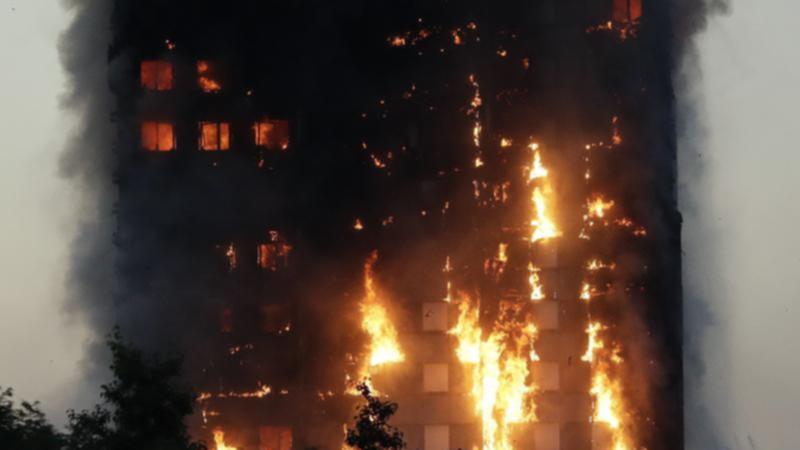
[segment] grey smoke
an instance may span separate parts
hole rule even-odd
[[[103,350],[103,337],[114,327],[111,315],[114,273],[113,246],[115,187],[113,183],[114,159],[111,151],[115,130],[112,121],[112,99],[109,87],[109,65],[107,51],[110,35],[110,17],[113,3],[105,0],[63,0],[62,4],[74,17],[72,24],[62,35],[59,44],[62,62],[68,81],[66,92],[62,100],[62,109],[76,118],[79,125],[67,142],[60,160],[60,173],[79,190],[80,198],[77,206],[79,221],[77,233],[70,245],[72,262],[68,274],[66,309],[68,314],[76,315],[89,324],[94,334],[89,342],[85,360],[85,375],[81,386],[76,386],[76,397],[84,402],[96,395],[98,383],[105,378],[105,361]]]

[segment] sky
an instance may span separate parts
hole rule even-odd
[[[706,404],[725,444],[732,449],[792,450],[800,447],[797,419],[800,415],[800,354],[795,348],[800,339],[800,275],[800,233],[796,228],[800,218],[798,128],[800,97],[800,33],[796,25],[800,5],[794,0],[735,0],[731,13],[714,19],[698,41],[700,78],[681,91],[703,112],[704,127],[693,126],[681,139],[701,146],[700,155],[681,154],[681,164],[693,166],[682,173],[681,191],[685,222],[684,239],[687,298],[702,298],[711,306],[711,325],[707,327],[702,357],[707,369],[698,400]],[[13,386],[21,399],[41,400],[51,419],[60,424],[68,407],[75,405],[74,388],[80,377],[85,344],[90,335],[80,317],[67,314],[63,307],[70,241],[77,227],[77,193],[58,174],[59,155],[72,127],[68,113],[59,109],[59,97],[66,87],[55,44],[70,19],[55,0],[1,0],[0,13],[0,133],[5,144],[0,156],[0,252],[7,257],[0,259],[0,386]],[[705,426],[689,416],[689,426]]]
[[[58,175],[59,154],[72,125],[67,114],[59,109],[59,97],[65,88],[56,43],[69,18],[56,0],[1,0],[0,6],[0,131],[5,147],[0,154],[0,254],[6,255],[0,262],[0,386],[13,387],[20,398],[43,400],[46,411],[61,421],[71,399],[70,388],[79,376],[84,342],[89,335],[80,320],[63,313],[64,285],[68,260],[68,246],[75,229],[76,218],[73,211],[77,193]]]

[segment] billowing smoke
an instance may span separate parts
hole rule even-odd
[[[60,48],[64,68],[68,78],[67,90],[62,102],[67,113],[77,117],[78,126],[74,134],[68,138],[61,160],[61,172],[81,193],[78,204],[80,228],[71,245],[72,261],[67,285],[66,308],[68,312],[88,321],[96,335],[88,344],[85,384],[77,387],[80,404],[86,404],[97,396],[99,383],[105,376],[106,359],[102,352],[104,335],[110,331],[115,321],[112,314],[114,280],[113,239],[114,221],[113,208],[117,193],[112,181],[115,166],[114,156],[110,150],[116,133],[111,116],[113,101],[108,85],[109,75],[114,67],[109,65],[107,48],[110,41],[109,21],[113,4],[101,0],[95,1],[66,0],[61,3],[74,17],[72,25],[61,37]]]
[[[85,223],[75,240],[71,308],[89,318],[99,337],[118,324],[126,336],[150,350],[184,352],[191,381],[212,391],[254,389],[259,381],[294,393],[309,385],[339,390],[350,353],[357,353],[364,340],[357,327],[362,263],[374,248],[380,248],[382,282],[400,298],[420,299],[436,288],[446,255],[473,261],[494,249],[474,242],[484,225],[464,206],[473,202],[469,175],[453,170],[470,146],[471,124],[462,115],[471,93],[466,74],[479,73],[484,91],[514,107],[518,97],[535,104],[524,89],[503,89],[505,85],[548,82],[539,70],[534,25],[541,10],[525,2],[509,1],[492,6],[423,1],[379,6],[363,1],[305,3],[250,1],[229,5],[219,1],[165,2],[150,0],[68,2],[77,19],[61,41],[64,60],[72,81],[67,106],[83,118],[83,126],[63,157],[64,172],[84,189]],[[670,437],[659,442],[656,429],[643,432],[652,449],[674,445],[682,426],[680,403],[657,400],[681,395],[680,341],[684,330],[688,397],[696,399],[702,385],[701,336],[711,317],[695,278],[686,278],[687,298],[683,319],[671,303],[680,298],[679,218],[676,212],[674,122],[678,123],[682,147],[681,179],[694,184],[703,166],[691,157],[702,133],[696,102],[681,101],[676,119],[672,98],[675,81],[686,99],[693,98],[693,38],[720,4],[687,0],[647,6],[652,26],[640,38],[652,52],[648,63],[617,86],[624,96],[649,88],[648,103],[620,106],[625,117],[636,118],[623,126],[626,138],[647,149],[615,169],[607,166],[608,190],[646,225],[652,244],[643,251],[652,257],[647,274],[639,270],[641,253],[621,253],[619,283],[646,280],[650,298],[623,318],[619,333],[629,342],[646,333],[651,339],[631,348],[632,367],[650,367],[630,374],[640,384],[658,387],[634,394],[644,410],[659,418]],[[178,147],[194,145],[197,121],[250,120],[253,110],[291,122],[291,144],[287,153],[256,151],[227,159],[211,153],[163,155],[142,153],[139,132],[140,120],[174,120],[188,130],[177,134]],[[167,110],[139,91],[139,60],[173,60],[175,83],[193,79],[196,60],[221,61],[222,94],[210,101],[174,95]],[[385,52],[389,32],[425,29],[437,39],[452,41],[449,30],[459,29],[467,40],[471,23],[480,23],[482,38],[474,53],[452,58],[447,65],[418,65]],[[687,403],[688,438],[698,449],[718,446],[711,420],[699,403]],[[515,72],[489,71],[497,48],[530,53],[534,76],[517,80]],[[506,131],[524,139],[530,125],[523,117],[485,109],[486,129]],[[563,47],[546,42],[552,52],[561,51],[558,78],[582,73],[568,41]],[[290,264],[263,260],[260,252],[290,246]],[[606,71],[597,83],[611,83],[616,75],[609,61],[592,61]],[[602,137],[609,127],[587,119],[587,135]],[[577,162],[568,155],[551,155],[556,167],[566,168]],[[579,121],[578,105],[566,106],[558,114]],[[404,44],[430,38],[417,31],[401,36]],[[473,264],[460,275],[465,285],[481,269]],[[535,134],[547,135],[547,122],[533,124]],[[275,342],[258,348],[266,328]],[[445,175],[429,176],[433,167],[462,185],[442,181]],[[562,143],[578,148],[585,143],[569,136]],[[301,418],[301,407],[279,412]],[[365,225],[364,231],[352,229],[356,218]],[[248,353],[234,362],[224,355]],[[91,352],[91,368],[102,354]],[[263,282],[263,269],[276,271]],[[533,108],[523,111],[543,115],[548,112]],[[654,353],[664,358],[648,365]],[[299,364],[293,352],[304,352]]]
[[[723,427],[730,422],[725,418],[730,410],[729,402],[734,393],[725,391],[724,384],[707,378],[705,357],[710,351],[719,356],[728,351],[727,343],[719,339],[709,340],[710,328],[720,326],[718,312],[714,308],[712,299],[726,296],[718,279],[719,273],[713,269],[723,263],[718,241],[712,237],[720,235],[718,221],[697,207],[708,203],[711,193],[706,177],[706,164],[702,155],[707,147],[707,135],[699,58],[696,42],[714,16],[727,13],[729,2],[722,0],[704,1],[693,0],[676,2],[675,67],[673,74],[677,98],[677,114],[679,185],[679,201],[684,220],[683,246],[692,250],[684,253],[684,388],[686,449],[726,449],[727,432]]]

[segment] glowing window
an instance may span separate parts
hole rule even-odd
[[[277,231],[269,231],[270,241],[257,246],[257,264],[260,268],[268,270],[276,271],[281,267],[286,267],[288,264],[288,258],[292,248],[280,235]]]
[[[198,84],[202,91],[209,93],[217,93],[222,89],[220,84],[214,75],[211,65],[208,61],[202,60],[197,62]]]
[[[215,151],[220,150],[225,151],[230,149],[230,127],[228,123],[202,122],[200,124],[199,149],[206,151]]]
[[[176,146],[175,136],[172,124],[168,123],[152,122],[142,122],[141,135],[142,147],[148,151],[160,151],[164,152],[174,150]]]
[[[614,0],[613,7],[613,20],[617,22],[632,22],[640,19],[642,12],[642,7],[641,0]]]
[[[253,129],[254,131],[255,145],[259,147],[263,147],[274,150],[286,150],[289,145],[289,125],[288,121],[280,120],[262,120],[254,124]]]
[[[288,427],[264,426],[259,428],[259,450],[292,450],[292,430]]]
[[[142,87],[151,90],[156,90],[161,91],[173,89],[173,68],[171,63],[166,61],[143,61],[141,64],[141,71],[140,78]]]

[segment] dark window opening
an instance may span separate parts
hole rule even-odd
[[[290,427],[270,426],[263,426],[259,428],[259,436],[260,440],[259,445],[259,450],[292,450],[292,431]]]
[[[291,321],[290,310],[286,305],[280,304],[270,304],[260,306],[261,318],[261,329],[264,333],[275,334],[283,334],[288,333],[291,329]]]
[[[232,309],[228,307],[224,307],[221,311],[220,316],[220,331],[224,333],[229,333],[233,332],[234,326],[233,313]]]
[[[270,241],[257,246],[257,264],[260,268],[268,270],[277,271],[280,267],[284,267],[288,266],[288,258],[292,248],[280,235],[277,231],[269,231]]]

